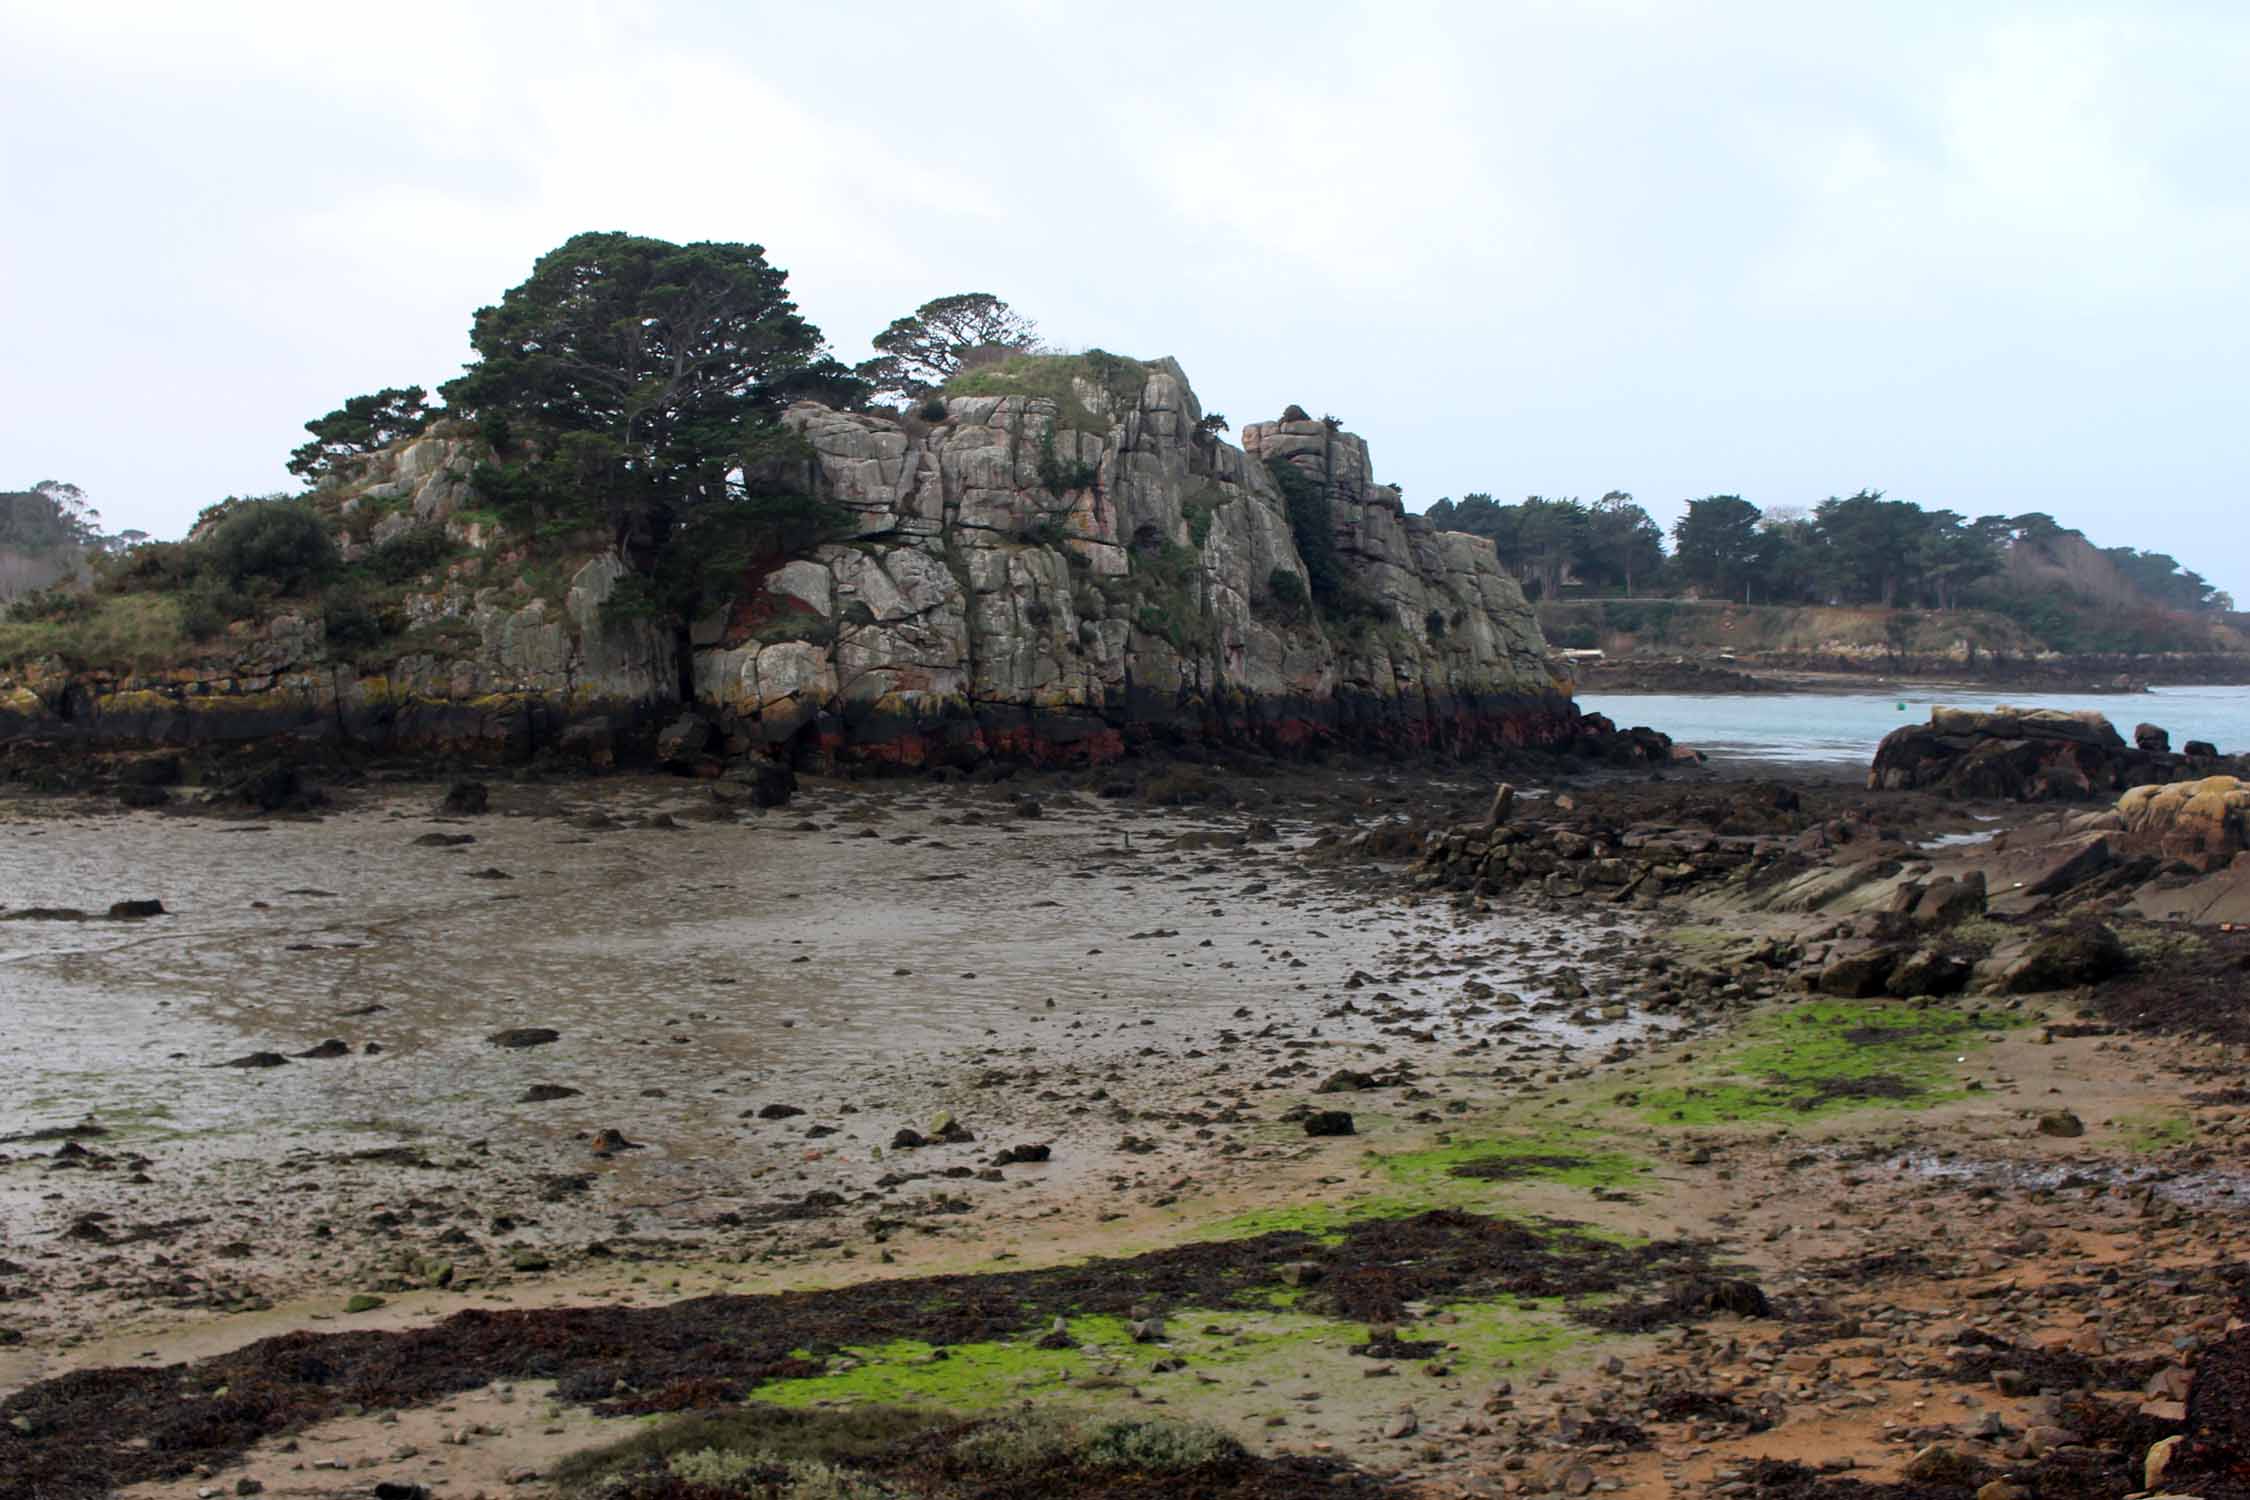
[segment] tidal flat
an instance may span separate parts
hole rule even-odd
[[[997,785],[808,781],[787,807],[757,810],[727,787],[674,778],[495,784],[483,816],[447,815],[442,783],[361,784],[311,818],[119,813],[63,797],[0,808],[0,979],[10,1022],[0,1062],[0,1457],[48,1494],[187,1497],[249,1481],[277,1494],[364,1495],[370,1483],[575,1496],[701,1432],[670,1413],[790,1412],[816,1423],[904,1407],[974,1424],[1021,1406],[1211,1422],[1269,1466],[1212,1493],[1669,1493],[1738,1484],[1751,1463],[1782,1487],[1844,1452],[1865,1472],[1900,1473],[1942,1427],[1990,1465],[2060,1397],[2042,1377],[1985,1397],[1959,1359],[2082,1360],[2089,1382],[2146,1382],[2187,1356],[2164,1330],[2226,1319],[2224,1223],[2244,1185],[2240,1102],[2204,1081],[2240,1067],[2239,1045],[2082,1023],[2074,996],[1842,1001],[1792,992],[1770,955],[1827,920],[1680,902],[1448,894],[1408,880],[1404,857],[1335,859],[1338,834],[1474,815],[1489,782],[1342,771],[1272,779],[1179,807],[1053,777]],[[1916,808],[1931,835],[1995,812]],[[2053,1139],[2035,1123],[2059,1101],[2087,1134]],[[1308,1134],[1311,1117],[1340,1110],[1349,1134]],[[160,901],[162,916],[109,916],[116,901]]]

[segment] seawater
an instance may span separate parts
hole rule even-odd
[[[2147,693],[2017,694],[2001,688],[1875,692],[1699,695],[1665,694],[1588,694],[1578,700],[1582,709],[1607,715],[1620,726],[1648,725],[1709,754],[1787,764],[1869,761],[1882,737],[1898,727],[1927,722],[1933,705],[1985,710],[1998,705],[2096,711],[2106,716],[2128,740],[2137,722],[2153,723],[2169,730],[2175,750],[2189,739],[2208,740],[2229,754],[2250,750],[2250,687],[2242,686],[2159,687]]]

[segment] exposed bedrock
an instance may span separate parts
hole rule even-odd
[[[2151,725],[2139,725],[2131,745],[2099,713],[1997,708],[1990,712],[1934,707],[1928,724],[1893,730],[1879,745],[1869,776],[1869,787],[1894,790],[1925,789],[1956,796],[2034,801],[2109,801],[2131,787],[2201,779],[2219,773],[2250,774],[2250,758],[2218,755],[2208,743],[2190,742],[2181,753],[2170,752],[2166,732]]]
[[[706,765],[752,753],[812,766],[965,764],[996,756],[1052,765],[1102,761],[1141,747],[1203,742],[1289,752],[1324,746],[1420,750],[1582,746],[1596,725],[1578,715],[1521,592],[1484,539],[1433,530],[1374,479],[1365,442],[1320,420],[1251,424],[1239,448],[1215,436],[1177,363],[1163,359],[1127,379],[1073,377],[1070,396],[961,396],[912,414],[851,413],[803,402],[784,418],[811,446],[800,479],[851,515],[850,534],[762,575],[683,638],[643,622],[613,622],[601,607],[625,571],[617,556],[588,548],[560,573],[471,506],[472,438],[424,437],[377,456],[338,508],[381,507],[379,522],[346,551],[419,527],[440,527],[473,550],[409,601],[418,622],[446,646],[371,664],[328,651],[319,619],[286,615],[235,631],[208,660],[134,677],[34,668],[0,687],[0,742],[25,747],[164,748],[295,740],[494,761],[556,751],[595,761],[657,758],[660,733],[698,715],[711,732],[666,735],[665,755]],[[1297,526],[1274,466],[1299,498]],[[527,583],[543,561],[545,594]]]

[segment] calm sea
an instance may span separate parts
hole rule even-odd
[[[1588,694],[1578,700],[1584,710],[1606,714],[1621,727],[1646,724],[1706,753],[1778,762],[1868,762],[1882,736],[1903,725],[1927,722],[1932,705],[1987,709],[2003,702],[2012,706],[2094,710],[2106,716],[2129,740],[2136,723],[2153,723],[2170,731],[2175,750],[2189,739],[2209,740],[2229,754],[2250,750],[2250,686],[2164,687],[2140,694],[2026,694],[1991,688],[1971,692],[1736,694],[1732,695]]]

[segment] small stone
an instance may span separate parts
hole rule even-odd
[[[610,1156],[624,1151],[643,1149],[639,1144],[631,1141],[615,1128],[606,1128],[597,1133],[591,1147],[593,1154],[600,1156]]]
[[[2172,1435],[2151,1445],[2144,1458],[2143,1473],[2144,1488],[2153,1491],[2159,1489],[2177,1451],[2184,1441],[2184,1435]]]
[[[1383,1430],[1383,1436],[1387,1439],[1397,1440],[1413,1436],[1420,1431],[1418,1418],[1412,1410],[1406,1410],[1398,1413],[1391,1418]]]
[[[1907,1479],[1927,1484],[1964,1485],[1975,1478],[1981,1467],[1977,1460],[1965,1456],[1941,1444],[1932,1444],[1918,1451],[1903,1470]]]
[[[2085,1127],[2081,1119],[2068,1108],[2044,1113],[2039,1117],[2037,1131],[2041,1136],[2060,1138],[2076,1138],[2084,1135]]]
[[[559,1040],[559,1032],[551,1028],[535,1027],[506,1028],[487,1037],[490,1043],[503,1048],[520,1049],[550,1044]]]

